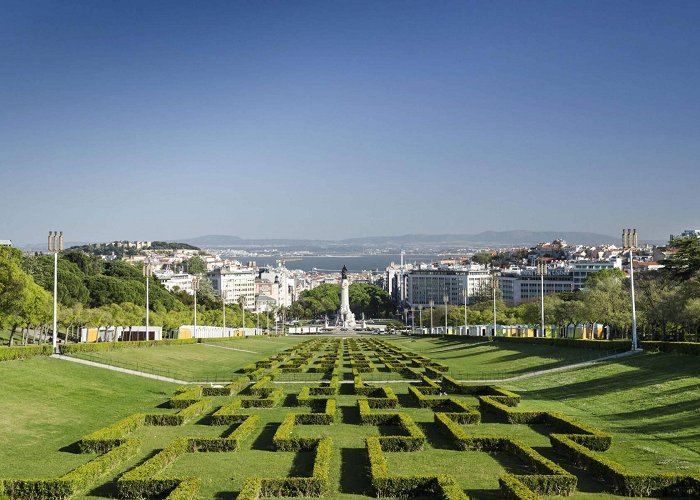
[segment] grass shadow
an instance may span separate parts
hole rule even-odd
[[[356,425],[360,425],[361,421],[360,419],[359,408],[356,406],[341,406],[340,408],[342,420],[342,423],[347,424]]]
[[[253,442],[250,448],[254,450],[268,451],[274,449],[272,442],[272,439],[276,431],[279,424],[271,422],[267,422],[264,426],[261,432]]]
[[[292,464],[289,471],[288,476],[293,477],[311,477],[313,471],[313,467],[315,455],[315,452],[307,451],[302,452],[297,452],[294,457]]]
[[[340,458],[341,462],[340,469],[340,492],[344,494],[367,495],[372,491],[369,470],[369,462],[366,450],[363,448],[342,448]]]
[[[469,489],[465,490],[467,494],[470,499],[479,500],[499,500],[503,498],[503,492],[499,489]]]
[[[422,431],[423,431],[430,446],[436,449],[453,450],[457,449],[454,445],[452,440],[444,433],[440,431],[439,427],[433,423],[421,422],[417,424]]]

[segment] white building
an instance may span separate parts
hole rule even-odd
[[[182,273],[155,273],[156,278],[161,282],[166,289],[172,292],[178,290],[184,291],[191,295],[195,293],[192,285],[194,276],[190,274]]]
[[[577,261],[573,263],[573,272],[574,288],[577,289],[583,288],[586,280],[589,275],[605,269],[622,269],[622,259],[618,257],[609,260],[599,261]]]
[[[498,278],[499,286],[502,296],[503,301],[510,306],[514,306],[540,297],[544,286],[544,294],[547,295],[573,291],[575,287],[572,273],[554,273],[544,275],[543,279],[533,271],[527,272],[508,272],[501,274]]]
[[[226,267],[222,267],[207,273],[207,277],[211,281],[215,292],[228,304],[239,303],[242,296],[244,300],[243,306],[248,309],[255,308],[255,270],[248,268],[233,269]]]
[[[476,296],[491,287],[491,275],[489,271],[481,266],[466,266],[462,269],[414,269],[406,274],[406,301],[412,307],[428,307],[431,300],[437,305],[443,303],[443,298],[446,294],[450,305],[464,305],[465,289],[468,293],[468,303],[473,303]]]
[[[0,240],[0,246],[7,246],[12,247],[12,241],[8,239],[6,240]]]

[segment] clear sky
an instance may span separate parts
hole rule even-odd
[[[595,231],[616,236],[623,227],[639,227],[641,237],[659,239],[700,224],[700,1],[395,1],[224,1],[220,2],[36,1],[1,1],[0,32],[0,237],[22,242],[42,242],[48,229],[64,229],[68,241],[101,241],[117,239],[173,239],[214,233],[253,237],[337,238],[410,233],[461,233],[511,229]]]

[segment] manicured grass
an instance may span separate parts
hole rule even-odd
[[[523,396],[519,408],[559,411],[613,434],[613,446],[603,454],[636,472],[700,472],[700,371],[697,357],[661,353],[638,355],[586,368],[530,378],[505,386]],[[0,363],[0,375],[10,382],[10,410],[0,407],[0,414],[9,424],[1,432],[0,463],[7,464],[1,476],[45,476],[64,472],[93,457],[59,450],[91,431],[106,426],[127,415],[141,411],[169,413],[175,411],[161,405],[176,388],[172,385],[51,359]],[[163,474],[169,476],[198,476],[202,480],[199,498],[235,499],[246,478],[254,476],[310,475],[314,454],[272,451],[272,437],[287,413],[310,411],[295,404],[301,384],[279,384],[287,396],[282,407],[269,409],[245,408],[238,413],[259,415],[261,422],[239,451],[223,453],[188,453],[178,458]],[[423,452],[385,453],[391,474],[450,474],[472,498],[494,499],[503,497],[498,489],[498,475],[504,472],[528,473],[528,468],[508,454],[458,451],[433,421],[433,410],[415,406],[405,383],[391,383],[401,406],[396,410],[372,410],[408,413],[428,438]],[[355,499],[372,497],[364,438],[399,433],[395,426],[359,425],[358,401],[349,384],[341,385],[336,422],[331,425],[297,425],[294,432],[300,436],[333,438],[333,450],[330,472],[331,491],[325,498]],[[548,440],[549,426],[499,423],[486,413],[481,424],[461,426],[468,434],[516,437],[579,477],[579,491],[569,498],[604,499],[622,498],[604,492],[605,485],[575,467],[553,451]],[[226,426],[211,426],[207,415],[180,427],[142,427],[132,434],[142,442],[138,456],[122,464],[79,498],[106,498],[116,496],[115,479],[180,436],[220,437],[231,430]],[[524,370],[532,347],[526,345],[476,352],[481,346],[470,347],[446,345],[438,339],[421,339],[417,343],[395,338],[391,343],[436,358],[429,353],[471,353],[455,365],[487,367],[505,355]],[[188,363],[203,373],[207,364],[216,368],[214,356],[224,355],[227,369],[250,353],[197,345],[113,351],[108,354],[142,353],[165,364]],[[290,337],[277,339],[253,339],[217,344],[266,353],[255,354],[251,362],[308,338]],[[559,348],[549,348],[548,359],[566,358]],[[217,396],[212,402],[212,412],[231,399]],[[544,354],[535,352],[529,366],[541,365]],[[476,404],[474,396],[454,396],[472,406]],[[342,375],[351,375],[347,358]],[[48,428],[50,440],[45,443],[44,430]],[[55,391],[45,381],[55,380]]]
[[[219,340],[213,339],[197,344],[170,345],[144,348],[132,348],[74,354],[76,357],[131,369],[165,376],[186,381],[229,381],[236,377],[235,372],[246,365],[285,349],[307,339],[300,337],[286,337],[272,338],[260,336],[256,338],[244,338],[233,340]]]
[[[49,358],[36,359],[0,362],[0,379],[2,383],[2,403],[0,407],[0,444],[0,460],[3,477],[49,476],[63,473],[89,460],[91,456],[62,451],[82,436],[136,412],[150,410],[166,400],[176,387],[172,384],[107,371]]]
[[[479,338],[458,337],[424,338],[384,336],[381,340],[386,340],[397,346],[423,355],[449,366],[451,375],[459,379],[468,380],[493,380],[511,377],[538,370],[547,369],[603,357],[611,353],[577,348],[569,348],[540,345],[499,343],[489,341],[487,337]]]
[[[522,380],[505,386],[519,393],[523,398],[522,408],[555,410],[579,418],[613,434],[613,445],[606,455],[643,473],[656,470],[700,473],[700,357],[656,353],[638,355],[591,367]]]

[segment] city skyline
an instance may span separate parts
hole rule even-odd
[[[583,231],[618,236],[622,227],[637,227],[642,240],[658,240],[699,225],[700,143],[700,3],[680,2],[541,2],[536,4],[469,2],[400,2],[210,3],[202,5],[179,3],[57,4],[37,2],[9,2],[0,23],[0,107],[0,239],[40,244],[48,230],[63,229],[68,241],[167,240],[211,234],[228,234],[246,238],[338,239],[401,234],[458,234],[509,229]]]

